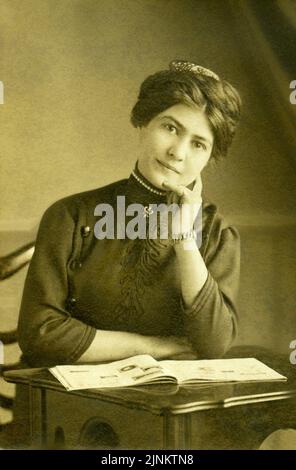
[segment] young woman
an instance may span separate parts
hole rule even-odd
[[[225,156],[233,137],[240,112],[240,99],[236,90],[213,72],[198,65],[183,61],[173,61],[168,69],[149,76],[141,86],[138,100],[132,111],[131,122],[138,131],[139,149],[134,169],[129,178],[98,189],[70,196],[55,203],[45,212],[40,224],[34,255],[30,265],[25,285],[19,321],[19,342],[26,362],[32,366],[48,366],[65,363],[111,361],[139,354],[149,354],[157,358],[210,358],[222,356],[232,343],[237,331],[237,316],[235,304],[238,290],[240,258],[239,236],[235,228],[227,224],[214,205],[202,199],[201,173],[209,161]],[[174,204],[177,208],[168,222],[167,238],[155,237],[139,237],[127,236],[122,227],[126,228],[131,219],[132,210],[127,210],[124,218],[118,207],[118,201],[124,202],[124,208],[143,207],[142,217],[147,225],[156,206]],[[114,224],[105,238],[98,233],[99,209],[103,205],[110,208]],[[195,221],[202,213],[202,242],[198,244]],[[182,220],[179,231],[174,233],[175,223],[181,214]]]

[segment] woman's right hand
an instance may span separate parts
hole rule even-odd
[[[151,355],[156,359],[165,359],[163,358],[172,359],[196,359],[197,356],[193,349],[191,344],[187,337],[171,336],[157,336],[155,337],[150,337],[152,341],[152,351]]]

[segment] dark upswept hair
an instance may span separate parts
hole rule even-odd
[[[216,160],[225,156],[234,136],[236,127],[240,118],[241,101],[239,93],[231,84],[226,81],[221,79],[217,80],[213,77],[204,74],[191,71],[163,70],[147,77],[141,85],[138,99],[131,113],[131,122],[134,127],[144,127],[155,117],[167,109],[177,104],[181,103],[193,107],[204,110],[209,122],[214,135],[214,143],[211,158]]]

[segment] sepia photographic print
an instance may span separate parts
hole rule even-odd
[[[0,169],[0,448],[4,450],[105,450],[100,463],[137,466],[136,450],[146,451],[145,465],[193,464],[193,451],[234,450],[296,450],[296,103],[296,1],[287,0],[0,0]]]

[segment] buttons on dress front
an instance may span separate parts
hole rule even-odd
[[[82,263],[80,261],[76,260],[72,260],[70,264],[70,269],[73,270],[73,271],[82,267]]]
[[[91,231],[91,230],[90,226],[82,226],[81,229],[81,233],[82,237],[88,237]]]
[[[78,299],[74,297],[71,297],[67,299],[66,304],[66,308],[71,311],[76,305],[78,300]]]

